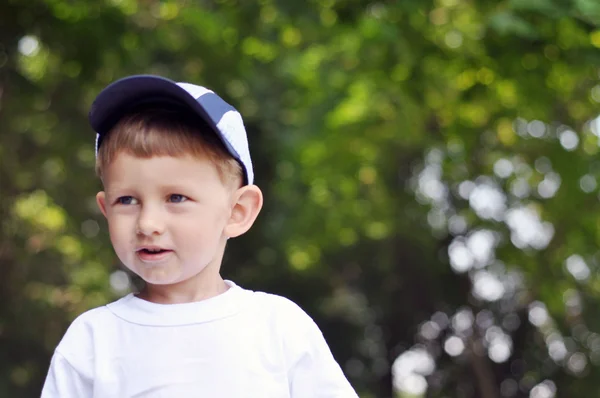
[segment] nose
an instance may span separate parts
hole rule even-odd
[[[165,222],[164,217],[161,210],[157,208],[149,206],[143,206],[139,214],[137,225],[137,233],[141,235],[147,236],[160,235],[164,233],[165,229]]]

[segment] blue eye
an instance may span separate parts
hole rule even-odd
[[[178,194],[173,194],[169,196],[169,201],[173,203],[180,203],[186,201],[187,199],[184,195]]]
[[[119,204],[126,205],[136,204],[136,199],[131,196],[121,196],[123,197],[119,197],[116,202]]]

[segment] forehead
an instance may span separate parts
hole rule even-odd
[[[185,154],[177,156],[164,155],[160,156],[148,156],[142,157],[134,155],[125,151],[120,151],[107,166],[103,178],[105,184],[118,183],[118,184],[147,185],[182,184],[194,185],[201,184],[222,185],[216,166],[208,157],[196,156]]]

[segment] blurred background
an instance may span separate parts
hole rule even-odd
[[[222,275],[247,288],[279,293],[296,301],[319,323],[335,356],[362,398],[482,397],[596,397],[600,388],[600,208],[598,179],[600,175],[600,2],[596,0],[414,0],[392,1],[334,0],[1,0],[0,5],[0,397],[37,397],[54,348],[75,315],[128,293],[132,282],[119,266],[94,198],[101,185],[94,175],[94,135],[87,123],[87,111],[95,95],[109,82],[129,74],[152,73],[209,86],[237,107],[245,118],[259,186],[264,190],[266,203],[257,225],[246,235],[230,243]]]

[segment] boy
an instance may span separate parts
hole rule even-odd
[[[214,93],[202,87],[145,74],[122,79],[106,87],[96,99],[90,112],[90,122],[96,133],[97,172],[105,188],[97,196],[97,203],[108,222],[110,237],[116,254],[125,266],[144,280],[145,286],[140,292],[82,314],[73,322],[55,351],[42,393],[42,398],[133,397],[274,398],[357,397],[332,355],[319,329],[307,314],[291,301],[278,296],[246,290],[221,278],[219,271],[227,240],[249,231],[262,206],[262,192],[253,183],[253,172],[245,130],[239,113]]]

